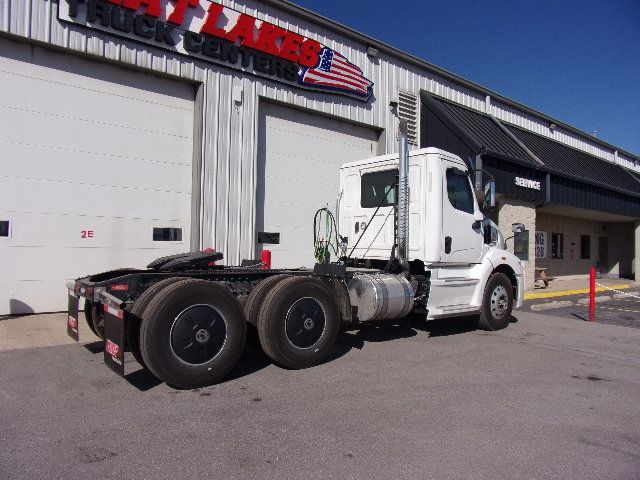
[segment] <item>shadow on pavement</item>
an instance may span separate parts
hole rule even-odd
[[[94,354],[102,353],[104,350],[104,342],[102,341],[98,341],[89,343],[83,345],[83,347],[91,353]]]

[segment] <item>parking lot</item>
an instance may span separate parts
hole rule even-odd
[[[0,319],[0,441],[0,478],[240,478],[488,478],[594,478],[603,479],[638,478],[640,468],[640,329],[586,322],[522,310],[506,330],[491,333],[474,330],[466,319],[427,323],[414,321],[392,326],[364,328],[342,334],[329,362],[303,371],[286,371],[247,354],[225,382],[192,391],[172,390],[129,362],[126,379],[117,377],[103,365],[101,343],[71,344],[64,336],[65,314]],[[38,323],[49,338],[37,336]]]
[[[634,328],[640,328],[640,292],[636,284],[629,289],[619,290],[605,290],[596,294],[596,312],[595,321],[599,323],[623,326]],[[553,297],[546,299],[525,300],[524,309],[534,312],[572,320],[585,321],[590,321],[589,308],[589,297],[586,293],[576,295],[567,295],[560,297]]]

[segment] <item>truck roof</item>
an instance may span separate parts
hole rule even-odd
[[[350,162],[344,164],[339,168],[344,169],[361,165],[370,165],[373,163],[390,161],[391,160],[399,160],[399,152],[368,158]],[[409,151],[409,157],[418,156],[428,154],[438,154],[459,159],[459,157],[439,148],[431,147],[426,147],[428,148],[417,149]]]

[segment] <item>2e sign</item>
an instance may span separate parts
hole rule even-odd
[[[90,238],[94,238],[94,230],[81,230],[81,238],[83,239]]]
[[[209,0],[60,0],[58,14],[60,20],[107,32],[205,60],[308,89],[327,90],[367,101],[373,93],[373,82],[364,77],[362,70],[339,53],[315,40]]]

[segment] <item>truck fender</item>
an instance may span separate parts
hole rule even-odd
[[[335,295],[337,305],[343,322],[348,323],[352,323],[352,314],[350,298],[345,283],[339,279],[327,277],[320,277]]]

